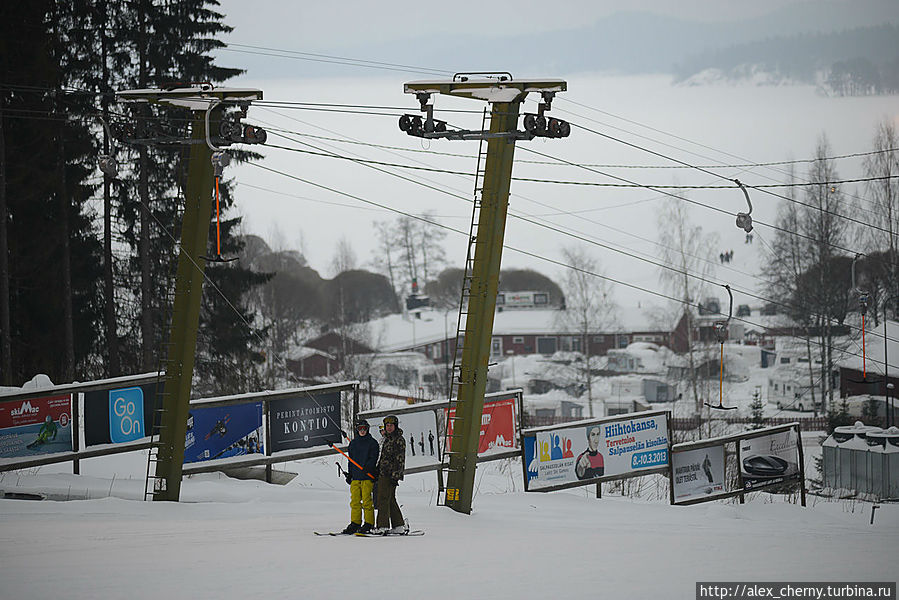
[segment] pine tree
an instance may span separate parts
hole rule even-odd
[[[753,393],[753,398],[750,404],[751,422],[748,428],[750,430],[755,430],[764,428],[766,425],[764,415],[764,405],[762,401],[760,392],[757,388]]]
[[[8,301],[10,364],[2,379],[19,385],[37,373],[45,373],[56,381],[69,381],[76,374],[96,372],[96,332],[101,319],[95,283],[100,280],[100,247],[93,234],[88,202],[95,189],[87,181],[93,170],[91,136],[85,117],[90,111],[90,99],[74,89],[84,68],[73,41],[73,27],[79,17],[78,7],[46,0],[26,3],[5,3],[0,14],[0,78],[2,82],[5,185],[8,264]]]

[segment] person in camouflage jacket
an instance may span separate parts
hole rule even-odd
[[[382,444],[378,464],[378,497],[377,532],[384,533],[402,533],[406,531],[404,519],[396,499],[396,489],[404,473],[406,444],[396,416],[390,415],[383,419],[384,428]]]

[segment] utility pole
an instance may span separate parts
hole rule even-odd
[[[211,84],[191,85],[187,87],[122,91],[117,93],[118,100],[128,102],[145,102],[189,108],[192,113],[188,176],[172,313],[161,414],[158,420],[158,439],[151,449],[151,463],[155,454],[155,473],[151,476],[149,463],[147,477],[154,479],[152,499],[179,501],[187,424],[205,267],[207,260],[217,260],[206,256],[212,208],[214,173],[217,178],[228,158],[222,159],[220,149],[212,143],[211,114],[216,109],[216,125],[221,121],[220,105],[231,102],[245,110],[250,101],[262,99],[262,91],[253,89],[214,88]],[[225,145],[235,141],[254,144],[257,140],[236,134],[232,137],[225,136],[225,127],[221,127],[215,142]]]
[[[463,283],[463,293],[456,339],[464,338],[460,367],[452,373],[457,390],[450,448],[444,455],[449,457],[445,504],[457,512],[470,514],[472,500],[498,284],[515,146],[516,140],[529,140],[535,137],[567,138],[571,125],[558,119],[548,119],[543,114],[550,109],[554,95],[567,89],[566,81],[556,79],[516,80],[508,73],[458,73],[449,81],[420,81],[405,83],[404,92],[416,95],[425,117],[406,115],[400,118],[400,129],[411,135],[430,139],[487,140],[487,150],[481,197],[475,199],[475,209]],[[433,118],[433,104],[428,104],[432,94],[443,94],[486,101],[491,104],[490,127],[488,131],[448,130],[446,123]],[[525,114],[523,132],[517,129],[520,106],[530,92],[541,93],[542,101],[536,114]]]

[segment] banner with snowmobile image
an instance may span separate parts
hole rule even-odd
[[[71,394],[0,403],[0,458],[25,457],[41,454],[48,454],[72,451],[72,420]]]
[[[252,402],[246,404],[192,408],[189,413],[185,443],[184,463],[198,462],[251,454],[264,453],[264,442],[262,426],[262,402]]]
[[[800,468],[798,434],[795,429],[788,430],[758,437],[740,440],[738,444],[741,476],[744,490],[754,490],[795,480],[800,478]]]
[[[668,410],[615,416],[599,420],[585,421],[522,431],[526,491],[549,491],[638,475],[666,471],[669,465],[669,451]]]

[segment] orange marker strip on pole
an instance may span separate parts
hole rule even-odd
[[[219,179],[217,176],[215,179],[216,203],[217,229],[217,252],[219,256],[221,256],[220,239],[220,211],[219,188]]]

